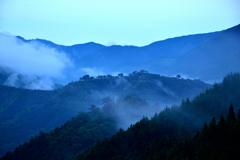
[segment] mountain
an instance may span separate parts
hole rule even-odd
[[[178,72],[184,70],[187,75],[191,75],[191,77],[197,77],[203,80],[211,80],[213,76],[218,79],[230,72],[238,72],[240,67],[240,25],[231,28],[226,30],[221,33],[216,37],[212,39],[206,43],[202,44],[186,53],[179,58],[176,63],[180,66],[178,68]]]
[[[52,42],[45,40],[40,39],[26,40],[18,35],[17,38],[27,43],[32,43],[36,42],[41,43],[47,46],[55,49],[58,51],[67,53],[67,54],[71,59],[74,62],[75,66],[80,68],[85,67],[108,68],[114,66],[118,64],[130,62],[147,62],[155,58],[163,56],[172,57],[178,56],[205,42],[212,38],[217,36],[220,32],[214,32],[214,33],[191,35],[173,38],[152,43],[146,46],[141,47],[133,46],[127,46],[113,45],[108,47],[92,42],[83,44],[79,44],[68,46],[58,45]]]
[[[149,60],[153,58],[153,56],[148,51],[143,49],[139,47],[131,46],[119,46],[115,45],[100,50],[96,52],[79,59],[79,62],[82,62],[84,68],[85,67],[105,68],[106,68],[110,67],[116,64],[127,62],[135,62],[133,61],[140,62],[144,62]]]
[[[131,46],[123,46],[115,45],[104,48],[87,56],[86,56],[79,60],[79,62],[83,62],[84,66],[85,67],[108,68],[114,66],[118,64],[130,62],[132,63],[137,62],[147,62],[161,56],[172,57],[178,56],[205,42],[219,34],[219,32],[215,32],[213,33],[203,34],[186,36],[178,37],[161,41],[155,42],[146,46],[141,47]],[[142,70],[139,67],[138,70]],[[116,69],[116,71],[122,71]]]
[[[81,64],[78,59],[89,54],[105,47],[105,46],[95,43],[91,42],[84,44],[80,44],[69,46],[59,45],[47,40],[39,39],[27,40],[19,36],[16,37],[0,34],[0,41],[3,45],[0,49],[1,54],[0,57],[0,69],[1,79],[0,84],[11,86],[24,88],[29,89],[42,89],[47,90],[52,89],[56,89],[58,85],[65,85],[70,82],[78,80],[80,76],[86,74],[81,71]]]
[[[49,47],[65,52],[79,63],[79,58],[86,56],[83,61],[87,59],[90,63],[95,64],[95,59],[93,62],[89,61],[95,57],[100,60],[105,58],[108,62],[113,59],[120,59],[120,61],[113,64],[117,64],[122,63],[124,57],[126,62],[126,57],[131,59],[127,59],[129,61],[139,61],[139,60],[135,58],[141,58],[140,61],[148,61],[154,58],[163,56],[172,57],[178,56],[185,53],[195,47],[217,36],[221,32],[214,32],[212,33],[200,34],[184,36],[180,37],[170,38],[165,40],[154,42],[148,45],[142,47],[132,46],[126,46],[114,45],[106,47],[106,46],[92,42],[87,43],[83,44],[78,44],[70,46],[58,45],[52,42],[47,40],[39,39],[26,40],[18,35],[17,38],[27,43],[31,43],[36,42],[41,43]],[[100,65],[104,65],[104,63],[98,62]],[[97,63],[94,67],[99,67]]]
[[[148,45],[142,47],[142,48],[147,50],[151,52],[151,53],[155,55],[154,57],[177,57],[183,54],[199,45],[204,43],[220,34],[220,32],[211,32],[213,33],[200,34],[190,35],[172,38],[167,39],[165,40],[154,42]]]
[[[211,33],[185,36],[159,41],[142,47],[130,46],[106,46],[92,42],[70,46],[59,45],[47,40],[38,39],[32,40],[27,40],[19,36],[15,37],[0,34],[0,40],[3,45],[0,49],[2,56],[13,55],[9,56],[15,60],[10,63],[6,63],[6,59],[0,59],[0,83],[5,85],[16,86],[20,88],[16,88],[0,85],[0,133],[1,137],[0,142],[1,154],[13,149],[20,144],[27,141],[41,130],[46,132],[62,124],[76,115],[81,110],[86,111],[93,104],[101,107],[101,100],[105,97],[113,97],[117,101],[126,98],[130,101],[138,98],[152,105],[156,104],[157,108],[146,107],[144,113],[146,117],[155,112],[159,112],[167,105],[179,104],[186,97],[192,99],[199,93],[212,86],[199,80],[212,83],[221,79],[225,75],[233,71],[239,73],[240,63],[240,40],[240,25],[222,31]],[[208,103],[219,106],[223,105],[221,101],[216,101],[217,98],[225,99],[225,97],[218,96],[213,97],[216,102],[204,100],[199,100],[200,105],[197,105],[199,113],[207,111],[216,115],[226,111],[223,109],[211,111],[211,107],[202,109],[198,106]],[[125,115],[132,115],[136,118],[129,122],[133,123],[142,117],[143,113],[141,109],[135,114],[136,109],[129,108],[130,114]],[[229,105],[230,100],[223,103],[225,107]],[[17,63],[20,58],[24,56],[22,63]],[[44,65],[36,67],[39,61]],[[128,126],[124,121],[121,125],[125,127]],[[231,92],[228,98],[235,97]],[[234,98],[234,107],[238,100]],[[45,89],[43,90],[28,90],[30,89]],[[187,107],[190,113],[192,107]],[[50,63],[49,58],[55,59]],[[58,85],[59,84],[67,84],[66,86]],[[147,73],[145,70],[155,74]],[[177,75],[183,78],[176,78]],[[33,58],[32,54],[37,56]],[[125,75],[129,72],[129,76]],[[196,123],[201,124],[201,121]]]
[[[76,61],[81,57],[85,56],[91,53],[93,53],[101,49],[105,48],[105,46],[97,43],[91,42],[83,44],[79,44],[68,46],[56,44],[50,41],[42,39],[35,39],[27,40],[20,36],[17,36],[15,37],[23,42],[28,43],[37,43],[42,44],[48,47],[56,49],[57,51],[67,53],[67,55],[71,57],[71,59],[76,60]]]
[[[126,131],[121,130],[109,139],[105,139],[97,143],[88,151],[79,155],[75,159],[87,160],[100,159],[167,159],[231,159],[235,159],[239,152],[239,144],[240,140],[238,135],[240,132],[240,108],[239,110],[240,102],[237,97],[240,96],[238,91],[240,87],[239,83],[240,79],[240,73],[235,74],[230,74],[225,77],[222,83],[213,85],[215,86],[199,95],[191,101],[187,99],[178,107],[167,108],[158,114],[156,114],[150,119],[145,117],[135,124],[130,126]],[[238,116],[236,119],[234,111],[238,110]],[[209,121],[209,125],[205,124]],[[202,128],[199,132],[198,130]]]
[[[56,72],[50,75],[45,75],[48,69],[42,73],[38,73],[39,71],[39,67],[35,66],[28,67],[33,71],[30,74],[26,69],[23,71],[15,67],[15,61],[5,64],[5,62],[0,62],[1,73],[7,76],[1,83],[1,84],[31,89],[53,89],[57,88],[55,84],[65,85],[69,82],[78,80],[79,77],[88,74],[95,76],[102,74],[108,74],[115,75],[118,73],[129,73],[133,70],[139,71],[140,70],[150,70],[158,74],[164,74],[172,77],[176,72],[158,70],[155,68],[167,68],[162,64],[162,60],[168,64],[172,57],[175,58],[185,54],[185,53],[202,44],[219,35],[222,32],[213,32],[215,33],[198,34],[172,38],[160,41],[154,42],[148,45],[140,47],[134,46],[122,46],[116,45],[110,46],[106,46],[92,42],[67,46],[56,44],[50,41],[42,39],[35,39],[27,40],[20,36],[8,36],[1,34],[0,37],[0,41],[7,42],[5,47],[0,50],[11,58],[19,54],[23,57],[20,66],[42,63],[46,65],[41,67],[40,68],[50,68]],[[40,55],[39,54],[43,56],[33,62],[27,60],[32,56],[31,55],[35,57]],[[56,63],[52,63],[46,64],[49,58],[49,56],[58,62]],[[36,83],[43,87],[36,87]]]
[[[75,159],[87,160],[98,159],[167,159],[165,160],[185,157],[182,159],[196,159],[200,157],[203,159],[208,159],[211,157],[219,157],[219,159],[236,159],[232,154],[237,155],[239,152],[238,144],[240,140],[237,134],[240,130],[240,121],[239,117],[240,111],[240,102],[238,98],[239,94],[239,89],[240,73],[236,74],[230,74],[225,77],[222,83],[218,84],[215,84],[213,88],[207,90],[199,95],[191,101],[187,99],[178,107],[167,108],[159,113],[154,115],[150,118],[145,117],[135,124],[130,126],[127,130],[121,130],[109,139],[105,139],[97,143],[90,150],[87,150],[79,155]],[[237,119],[233,110],[238,111],[238,121]],[[209,126],[205,123],[210,121]],[[219,121],[218,125],[215,124]]]
[[[214,37],[203,43],[196,46],[182,54],[178,56],[172,57],[165,56],[159,57],[147,62],[139,62],[137,65],[133,63],[129,63],[119,64],[114,67],[113,66],[113,70],[120,70],[123,72],[127,72],[129,67],[135,70],[144,69],[154,73],[160,73],[166,75],[173,75],[180,74],[187,77],[196,78],[213,83],[215,81],[220,81],[225,74],[232,72],[239,72],[240,64],[240,25],[236,26],[231,28],[220,32]]]
[[[133,110],[129,110],[129,116],[134,115],[135,119],[124,122],[121,127],[125,127],[130,123],[134,123],[144,115],[148,116],[163,109],[167,105],[179,104],[183,98],[188,97],[192,99],[194,96],[212,86],[199,80],[194,80],[172,77],[168,77],[147,73],[146,71],[134,72],[128,76],[124,76],[120,75],[115,77],[110,75],[106,76],[100,76],[96,78],[86,76],[81,78],[81,80],[76,82],[72,82],[60,89],[51,91],[33,90],[4,86],[0,85],[0,136],[5,138],[0,138],[1,154],[2,154],[9,150],[13,150],[17,146],[22,143],[27,141],[41,130],[46,132],[62,124],[76,115],[81,111],[86,111],[93,104],[101,107],[101,100],[105,97],[113,97],[115,100],[122,99],[127,96],[137,98],[146,99],[151,104],[157,104],[158,108],[145,108],[143,112],[141,108],[137,113]],[[126,112],[125,116],[127,119],[128,114]]]
[[[7,79],[8,77],[9,76],[3,73],[0,73],[0,84],[3,84]]]
[[[102,72],[110,74],[118,72],[129,73],[133,70],[139,71],[140,70],[146,70],[154,73],[167,75],[170,76],[180,74],[187,77],[195,78],[212,83],[221,80],[227,73],[234,72],[239,72],[240,64],[240,46],[239,42],[240,32],[239,33],[240,24],[231,28],[218,32],[204,34],[200,34],[177,37],[156,42],[150,44],[142,47],[130,46],[114,46],[104,47],[78,59],[77,63],[82,65],[78,67],[101,69]]]
[[[231,73],[226,76],[221,83],[217,84],[201,93],[192,100],[189,99],[183,100],[180,106],[167,107],[159,113],[152,114],[152,118],[144,117],[136,123],[131,125],[125,130],[120,128],[118,132],[110,137],[116,129],[116,124],[127,118],[123,116],[133,108],[135,112],[143,107],[145,109],[154,107],[143,100],[131,97],[127,97],[115,101],[109,97],[103,99],[102,104],[102,109],[92,105],[87,113],[81,112],[75,117],[60,127],[53,130],[47,133],[41,131],[39,136],[36,136],[26,143],[16,148],[13,153],[9,151],[2,159],[2,160],[19,158],[17,159],[62,159],[66,158],[71,159],[162,159],[171,159],[179,157],[183,158],[196,157],[200,157],[203,159],[209,159],[209,157],[227,157],[228,154],[232,158],[230,153],[239,154],[239,148],[233,148],[238,145],[239,139],[237,133],[240,133],[240,124],[239,113],[236,119],[234,111],[238,110],[240,105],[239,96],[240,82],[240,73]],[[124,113],[118,114],[123,109]],[[209,126],[205,123],[210,121]],[[224,142],[225,146],[220,142]],[[102,140],[97,142],[97,139]],[[202,128],[200,132],[198,132]]]

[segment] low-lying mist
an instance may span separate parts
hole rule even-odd
[[[156,74],[152,74],[145,72],[135,72],[127,76],[121,76],[123,75],[112,77],[100,77],[99,79],[91,80],[82,80],[89,85],[94,82],[98,84],[98,88],[92,89],[89,95],[92,100],[92,104],[96,105],[103,109],[109,107],[108,111],[109,110],[116,118],[120,127],[125,129],[138,121],[144,116],[150,118],[150,117],[166,108],[166,106],[170,106],[180,105],[183,99],[187,97],[191,99],[193,98],[202,91],[203,91],[207,88],[211,87],[211,85],[206,84],[199,80],[193,80],[174,77],[169,77],[161,76]]]
[[[9,86],[20,87],[31,89],[40,89],[49,90],[53,89],[54,85],[54,79],[65,79],[64,70],[73,65],[70,59],[63,53],[58,52],[54,49],[50,48],[43,44],[35,41],[31,41],[30,43],[26,43],[21,40],[16,38],[12,36],[8,36],[0,34],[0,41],[1,45],[0,50],[0,62],[1,72],[8,76],[4,84]]]
[[[166,106],[161,106],[157,103],[155,104],[151,104],[149,103],[144,99],[137,98],[129,96],[127,96],[123,98],[118,98],[116,99],[112,97],[106,97],[102,98],[101,108],[103,111],[108,113],[114,117],[117,123],[117,128],[121,128],[120,127],[124,129],[128,128],[131,124],[135,124],[138,121],[143,117],[147,117],[149,118],[155,114],[156,113],[158,113],[163,110]]]
[[[154,90],[159,90],[161,91],[159,95],[154,95],[153,89],[149,90],[145,90],[145,93],[141,92],[131,91],[135,86],[129,82],[126,78],[122,77],[118,77],[112,81],[105,89],[101,90],[91,90],[90,96],[92,100],[92,104],[96,105],[108,112],[115,117],[118,124],[118,128],[122,128],[125,129],[131,125],[136,123],[138,121],[143,117],[147,117],[149,118],[156,113],[158,113],[168,106],[177,105],[181,103],[181,99],[172,91],[159,80],[157,81],[153,81],[155,86]],[[153,97],[150,101],[145,97]],[[163,98],[164,96],[169,98],[164,101]],[[169,99],[172,99],[171,103]]]

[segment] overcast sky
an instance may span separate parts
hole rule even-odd
[[[141,46],[146,45],[152,42],[178,36],[200,33],[204,33],[222,30],[240,24],[240,0],[0,0],[0,32],[5,33],[10,33],[13,35],[19,35],[27,39],[39,38],[49,40],[59,44],[70,45],[89,42],[91,41],[107,45],[117,44],[122,45],[134,45]]]

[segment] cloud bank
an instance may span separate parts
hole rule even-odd
[[[53,83],[53,79],[61,79],[65,77],[63,71],[68,67],[73,66],[70,60],[64,53],[60,53],[51,48],[48,47],[41,43],[36,42],[26,43],[14,37],[0,34],[0,41],[1,45],[0,50],[0,66],[1,70],[9,73],[10,75],[5,83],[7,85],[19,87],[17,84],[19,80],[28,86],[25,88],[34,89],[52,89]]]

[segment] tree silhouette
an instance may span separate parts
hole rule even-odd
[[[235,114],[233,109],[233,105],[231,104],[230,103],[229,112],[227,117],[227,121],[228,123],[235,122],[236,122],[236,119]]]

